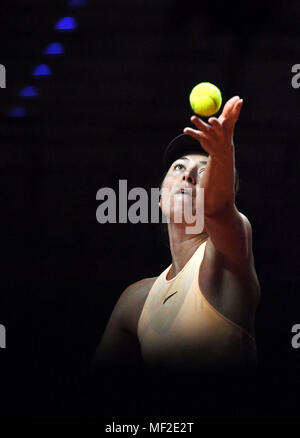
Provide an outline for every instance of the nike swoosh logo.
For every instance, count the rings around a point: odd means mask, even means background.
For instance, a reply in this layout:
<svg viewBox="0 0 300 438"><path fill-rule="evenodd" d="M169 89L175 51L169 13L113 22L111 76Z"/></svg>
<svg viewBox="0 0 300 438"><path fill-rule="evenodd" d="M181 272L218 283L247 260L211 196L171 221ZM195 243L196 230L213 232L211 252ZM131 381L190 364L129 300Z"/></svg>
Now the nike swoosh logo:
<svg viewBox="0 0 300 438"><path fill-rule="evenodd" d="M163 304L170 298L175 294L179 292L177 291L176 291L170 295L166 298L165 299L163 302Z"/></svg>

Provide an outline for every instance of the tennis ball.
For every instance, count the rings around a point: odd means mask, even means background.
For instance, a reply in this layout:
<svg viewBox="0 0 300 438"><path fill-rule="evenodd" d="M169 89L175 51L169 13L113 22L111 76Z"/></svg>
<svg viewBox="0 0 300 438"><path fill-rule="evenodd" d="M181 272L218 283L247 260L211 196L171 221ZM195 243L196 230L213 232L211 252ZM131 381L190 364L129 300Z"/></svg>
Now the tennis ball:
<svg viewBox="0 0 300 438"><path fill-rule="evenodd" d="M219 88L211 83L207 82L203 82L196 85L192 90L189 97L190 104L192 109L195 113L199 115L208 117L213 115L220 109L222 102L222 96Z"/></svg>

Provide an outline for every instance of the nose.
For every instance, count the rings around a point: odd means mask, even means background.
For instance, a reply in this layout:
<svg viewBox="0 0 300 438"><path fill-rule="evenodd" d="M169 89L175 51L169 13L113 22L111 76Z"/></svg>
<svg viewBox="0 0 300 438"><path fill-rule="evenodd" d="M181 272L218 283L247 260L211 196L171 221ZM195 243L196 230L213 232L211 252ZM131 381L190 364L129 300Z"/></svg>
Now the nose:
<svg viewBox="0 0 300 438"><path fill-rule="evenodd" d="M189 169L188 169L183 173L182 178L183 181L186 181L193 185L197 184L196 183L196 172L195 168L191 168Z"/></svg>

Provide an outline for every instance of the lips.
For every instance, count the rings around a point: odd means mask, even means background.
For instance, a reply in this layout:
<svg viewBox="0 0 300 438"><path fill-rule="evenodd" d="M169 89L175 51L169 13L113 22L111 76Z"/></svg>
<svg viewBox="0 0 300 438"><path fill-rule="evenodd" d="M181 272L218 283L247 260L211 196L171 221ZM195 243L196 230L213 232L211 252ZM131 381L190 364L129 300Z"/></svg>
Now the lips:
<svg viewBox="0 0 300 438"><path fill-rule="evenodd" d="M192 194L190 193L190 189L188 192L188 190L184 188L181 188L174 193L176 194L182 194L190 196L192 199Z"/></svg>

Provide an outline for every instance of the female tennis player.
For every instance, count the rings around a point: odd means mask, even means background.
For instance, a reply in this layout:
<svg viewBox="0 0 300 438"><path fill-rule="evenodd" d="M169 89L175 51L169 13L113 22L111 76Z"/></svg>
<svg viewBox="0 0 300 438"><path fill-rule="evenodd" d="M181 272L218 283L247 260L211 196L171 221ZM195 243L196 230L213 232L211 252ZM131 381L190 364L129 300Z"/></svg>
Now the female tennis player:
<svg viewBox="0 0 300 438"><path fill-rule="evenodd" d="M250 222L235 206L236 176L233 137L234 129L244 101L237 96L228 100L218 118L212 117L205 122L195 115L190 118L195 128L188 127L168 145L165 155L167 172L162 182L160 204L163 213L168 219L168 234L172 263L157 277L143 279L127 287L121 295L114 308L96 354L96 361L105 364L122 361L130 362L142 357L144 364L176 368L181 367L242 366L256 361L255 314L260 295L260 288L255 269L252 248L252 234ZM198 233L188 233L184 215L181 221L174 221L176 210L183 205L190 205L195 212L199 189L204 189L202 211L205 224Z"/></svg>

